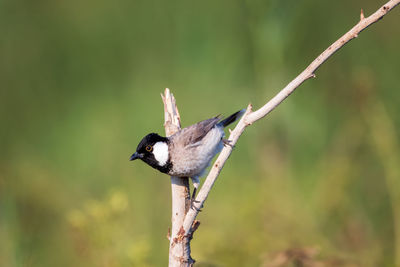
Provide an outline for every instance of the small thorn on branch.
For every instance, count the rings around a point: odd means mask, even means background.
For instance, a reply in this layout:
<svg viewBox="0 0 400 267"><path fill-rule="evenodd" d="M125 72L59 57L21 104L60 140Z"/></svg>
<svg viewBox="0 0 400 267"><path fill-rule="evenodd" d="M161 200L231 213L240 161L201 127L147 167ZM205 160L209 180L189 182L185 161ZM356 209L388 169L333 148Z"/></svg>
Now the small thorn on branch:
<svg viewBox="0 0 400 267"><path fill-rule="evenodd" d="M247 110L249 113L252 112L253 106L250 102L247 108Z"/></svg>
<svg viewBox="0 0 400 267"><path fill-rule="evenodd" d="M251 103L249 103L247 107L246 111L243 117L244 122L246 126L248 126L252 124L253 122L248 119L247 117L253 113L252 111L253 107Z"/></svg>
<svg viewBox="0 0 400 267"><path fill-rule="evenodd" d="M362 8L361 10L360 15L360 20L366 19L365 18L364 13ZM357 37L357 36L356 35L356 37Z"/></svg>

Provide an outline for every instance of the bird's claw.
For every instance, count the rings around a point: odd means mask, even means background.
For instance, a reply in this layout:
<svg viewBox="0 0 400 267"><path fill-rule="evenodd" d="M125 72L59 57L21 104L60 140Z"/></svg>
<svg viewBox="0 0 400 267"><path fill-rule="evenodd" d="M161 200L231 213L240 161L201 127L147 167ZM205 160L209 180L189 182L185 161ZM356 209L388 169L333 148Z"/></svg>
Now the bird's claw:
<svg viewBox="0 0 400 267"><path fill-rule="evenodd" d="M198 201L193 198L191 200L191 209L195 210L199 212L203 211L200 209L203 207L198 208L194 206L194 203L200 203L200 201Z"/></svg>
<svg viewBox="0 0 400 267"><path fill-rule="evenodd" d="M225 147L226 146L230 146L232 148L235 146L231 144L232 142L232 140L224 139L222 139L222 141Z"/></svg>

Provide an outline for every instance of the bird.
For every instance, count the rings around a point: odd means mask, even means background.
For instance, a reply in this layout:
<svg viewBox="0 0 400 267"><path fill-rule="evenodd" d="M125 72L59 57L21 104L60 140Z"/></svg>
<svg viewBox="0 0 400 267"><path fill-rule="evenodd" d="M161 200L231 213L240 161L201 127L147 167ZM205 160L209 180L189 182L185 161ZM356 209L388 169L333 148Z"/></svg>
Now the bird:
<svg viewBox="0 0 400 267"><path fill-rule="evenodd" d="M130 161L139 159L163 173L177 177L191 177L193 186L192 202L194 199L198 188L200 184L200 177L204 174L206 169L210 164L215 155L221 151L224 145L230 145L228 140L224 139L225 135L224 128L239 119L244 113L246 109L241 109L223 120L220 115L204 120L180 130L174 134L168 137L163 137L156 133L151 133L142 138L135 151L130 157Z"/></svg>

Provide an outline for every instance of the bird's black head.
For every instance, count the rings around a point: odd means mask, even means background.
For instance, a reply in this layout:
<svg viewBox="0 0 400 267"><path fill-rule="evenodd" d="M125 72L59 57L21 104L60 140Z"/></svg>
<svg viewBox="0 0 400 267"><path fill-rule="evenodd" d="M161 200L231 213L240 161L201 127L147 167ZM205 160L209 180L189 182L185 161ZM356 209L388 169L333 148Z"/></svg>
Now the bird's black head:
<svg viewBox="0 0 400 267"><path fill-rule="evenodd" d="M172 166L169 157L168 142L168 138L160 136L156 133L150 133L144 137L138 145L135 153L131 156L130 160L140 159L145 162L152 167L155 168L164 173L168 173Z"/></svg>

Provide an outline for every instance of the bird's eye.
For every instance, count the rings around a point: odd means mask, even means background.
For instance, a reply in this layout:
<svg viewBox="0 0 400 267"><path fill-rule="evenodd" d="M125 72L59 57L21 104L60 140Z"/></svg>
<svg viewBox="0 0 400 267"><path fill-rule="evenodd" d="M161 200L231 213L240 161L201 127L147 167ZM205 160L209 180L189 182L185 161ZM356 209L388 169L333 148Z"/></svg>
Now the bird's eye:
<svg viewBox="0 0 400 267"><path fill-rule="evenodd" d="M146 151L151 152L153 149L154 148L150 145L148 145L145 147Z"/></svg>

